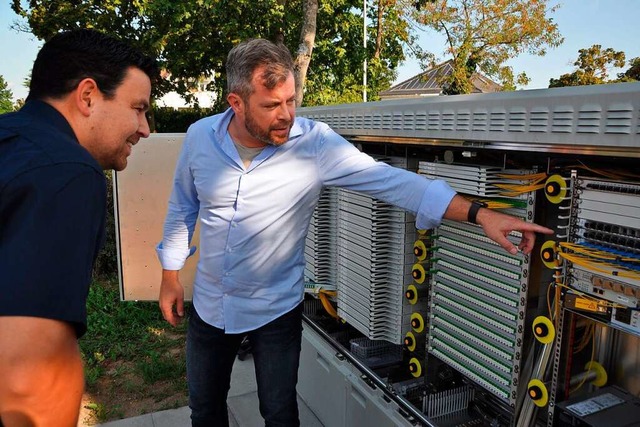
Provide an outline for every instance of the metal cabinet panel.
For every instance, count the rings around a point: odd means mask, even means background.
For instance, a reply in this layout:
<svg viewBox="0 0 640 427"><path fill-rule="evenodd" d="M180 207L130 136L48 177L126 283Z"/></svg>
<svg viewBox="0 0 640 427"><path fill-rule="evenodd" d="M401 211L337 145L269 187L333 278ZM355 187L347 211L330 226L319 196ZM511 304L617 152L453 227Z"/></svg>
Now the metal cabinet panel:
<svg viewBox="0 0 640 427"><path fill-rule="evenodd" d="M114 195L116 226L116 235L121 298L125 300L158 301L162 268L157 258L155 247L162 239L163 227L171 191L175 166L184 138L185 134L151 134L149 138L141 139L129 159L127 169L121 172L114 173ZM185 299L191 299L192 291L198 256L198 252L189 258L180 273L180 278L185 290ZM199 243L199 226L197 225L191 245L197 247Z"/></svg>
<svg viewBox="0 0 640 427"><path fill-rule="evenodd" d="M376 427L413 426L401 413L398 404L384 397L384 393L377 387L367 384L356 367L336 356L336 351L311 329L304 327L299 372L298 393L305 402L323 424L328 427L367 427L375 425Z"/></svg>
<svg viewBox="0 0 640 427"><path fill-rule="evenodd" d="M309 328L304 327L299 372L299 379L297 389L298 393L308 406L325 426L336 427L345 426L345 415L347 395L346 381L345 379L349 372L344 362L338 359L334 350L327 344L322 342L320 337Z"/></svg>
<svg viewBox="0 0 640 427"><path fill-rule="evenodd" d="M394 402L385 400L382 392L378 389L370 386L361 378L356 374L352 373L347 378L347 389L346 426L374 426L378 427L411 426L413 425L400 414L398 405Z"/></svg>

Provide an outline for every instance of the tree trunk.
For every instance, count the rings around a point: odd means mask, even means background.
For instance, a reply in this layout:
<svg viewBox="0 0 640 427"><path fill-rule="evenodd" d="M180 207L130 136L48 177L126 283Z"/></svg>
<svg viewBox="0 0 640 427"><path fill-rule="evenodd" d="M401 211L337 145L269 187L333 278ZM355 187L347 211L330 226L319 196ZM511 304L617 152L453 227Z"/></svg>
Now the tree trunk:
<svg viewBox="0 0 640 427"><path fill-rule="evenodd" d="M377 21L377 28L376 39L375 50L373 58L378 59L380 58L382 46L383 28L383 19L384 7L383 0L378 0Z"/></svg>
<svg viewBox="0 0 640 427"><path fill-rule="evenodd" d="M316 32L316 27L318 8L318 0L303 0L303 13L304 19L301 31L298 49L295 59L294 70L296 85L296 106L301 106L303 100L306 77L311 58L315 40Z"/></svg>

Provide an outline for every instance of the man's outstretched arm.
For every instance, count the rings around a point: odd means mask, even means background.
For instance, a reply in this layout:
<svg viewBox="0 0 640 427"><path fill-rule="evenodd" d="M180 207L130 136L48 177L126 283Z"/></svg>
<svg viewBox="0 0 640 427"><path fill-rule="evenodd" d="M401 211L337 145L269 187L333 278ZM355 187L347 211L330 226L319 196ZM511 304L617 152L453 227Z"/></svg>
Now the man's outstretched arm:
<svg viewBox="0 0 640 427"><path fill-rule="evenodd" d="M476 219L476 223L481 225L486 235L502 247L511 254L516 254L519 248L525 255L530 253L535 243L535 233L548 234L552 234L553 230L547 228L533 223L529 223L515 217L486 208L480 208L477 212ZM472 203L460 195L455 195L444 214L444 218L456 221L467 221L469 213ZM522 238L520 243L517 248L506 237L513 231L518 231L522 233Z"/></svg>

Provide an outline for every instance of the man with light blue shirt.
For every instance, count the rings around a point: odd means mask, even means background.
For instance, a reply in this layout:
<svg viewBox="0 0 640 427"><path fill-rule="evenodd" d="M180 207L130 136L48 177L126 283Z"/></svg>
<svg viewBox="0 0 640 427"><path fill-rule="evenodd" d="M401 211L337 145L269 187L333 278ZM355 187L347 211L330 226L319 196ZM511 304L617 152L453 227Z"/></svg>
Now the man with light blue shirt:
<svg viewBox="0 0 640 427"><path fill-rule="evenodd" d="M258 39L241 43L230 51L227 62L228 100L231 108L224 113L200 120L189 128L177 165L162 242L157 248L163 271L159 303L164 317L174 327L183 316L183 289L177 276L190 252L189 246L198 217L201 225L200 256L194 286L193 311L190 317L187 344L187 371L192 426L227 426L228 422L226 401L233 362L243 337L248 334L255 363L260 410L267 426L299 426L296 392L302 326L301 317L304 286L304 247L308 226L323 187L334 186L362 192L415 213L417 227L423 230L437 226L443 218L472 221L482 225L486 234L510 252L519 250L504 237L512 230L522 231L521 250L529 254L534 244L535 232L550 233L549 229L480 207L459 196L443 181L433 180L377 162L357 149L323 123L295 117L295 89L292 58L285 46Z"/></svg>

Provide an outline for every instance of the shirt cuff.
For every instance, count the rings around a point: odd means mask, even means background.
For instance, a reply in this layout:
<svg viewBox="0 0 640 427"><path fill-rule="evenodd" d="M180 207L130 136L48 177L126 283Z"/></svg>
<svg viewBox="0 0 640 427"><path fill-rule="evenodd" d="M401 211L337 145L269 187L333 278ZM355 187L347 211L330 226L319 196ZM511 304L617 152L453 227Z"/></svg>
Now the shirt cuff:
<svg viewBox="0 0 640 427"><path fill-rule="evenodd" d="M416 227L419 229L430 229L440 225L442 218L450 203L456 193L444 180L433 180L427 188L423 195L416 218Z"/></svg>
<svg viewBox="0 0 640 427"><path fill-rule="evenodd" d="M196 245L187 249L165 249L163 246L161 241L156 247L156 253L163 269L168 270L181 270L186 262L186 259L194 254L197 248Z"/></svg>

